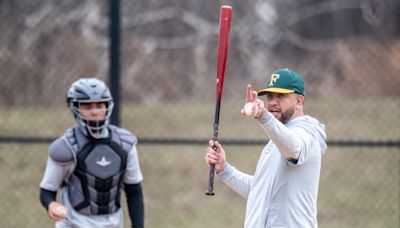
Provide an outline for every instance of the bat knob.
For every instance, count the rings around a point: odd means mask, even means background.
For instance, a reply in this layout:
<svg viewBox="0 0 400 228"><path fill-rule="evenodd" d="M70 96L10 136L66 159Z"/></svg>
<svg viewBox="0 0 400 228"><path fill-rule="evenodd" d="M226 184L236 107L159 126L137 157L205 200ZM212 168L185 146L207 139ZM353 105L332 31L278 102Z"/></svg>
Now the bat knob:
<svg viewBox="0 0 400 228"><path fill-rule="evenodd" d="M215 193L211 191L208 191L204 193L209 196L214 196L215 194Z"/></svg>

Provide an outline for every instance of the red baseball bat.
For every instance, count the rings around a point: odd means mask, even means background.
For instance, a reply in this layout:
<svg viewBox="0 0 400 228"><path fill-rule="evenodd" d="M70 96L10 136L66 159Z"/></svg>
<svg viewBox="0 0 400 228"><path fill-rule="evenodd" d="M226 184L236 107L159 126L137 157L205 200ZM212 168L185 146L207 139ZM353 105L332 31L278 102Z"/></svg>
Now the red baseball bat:
<svg viewBox="0 0 400 228"><path fill-rule="evenodd" d="M218 52L217 69L216 92L216 104L214 121L213 142L217 141L218 137L218 132L220 109L221 105L222 93L223 86L225 73L228 50L230 29L232 11L232 7L224 5L220 9L219 27L218 44ZM209 171L208 189L205 195L214 195L213 189L214 181L215 165L211 164Z"/></svg>

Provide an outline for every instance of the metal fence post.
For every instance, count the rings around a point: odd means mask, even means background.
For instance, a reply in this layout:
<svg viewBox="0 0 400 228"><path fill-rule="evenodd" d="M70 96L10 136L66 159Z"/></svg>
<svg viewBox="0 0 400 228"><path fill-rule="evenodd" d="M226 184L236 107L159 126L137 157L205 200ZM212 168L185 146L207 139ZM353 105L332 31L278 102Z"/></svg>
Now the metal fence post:
<svg viewBox="0 0 400 228"><path fill-rule="evenodd" d="M114 101L114 109L110 119L110 123L114 125L119 125L120 123L120 82L119 84L120 78L120 0L109 0L110 12L109 11L110 16L109 28L110 46L109 53L110 63L109 78L111 94L112 94Z"/></svg>

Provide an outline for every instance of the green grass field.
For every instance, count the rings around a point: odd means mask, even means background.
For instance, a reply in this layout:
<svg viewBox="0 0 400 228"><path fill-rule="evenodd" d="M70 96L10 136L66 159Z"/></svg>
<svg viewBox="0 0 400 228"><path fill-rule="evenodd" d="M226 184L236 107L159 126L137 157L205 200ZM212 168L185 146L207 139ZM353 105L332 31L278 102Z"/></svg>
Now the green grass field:
<svg viewBox="0 0 400 228"><path fill-rule="evenodd" d="M216 180L214 198L203 195L207 187L208 168L203 159L206 145L138 145L139 156L144 177L143 185L145 197L146 217L146 227L154 228L185 227L195 228L206 227L242 227L246 201ZM323 159L318 206L318 217L320 228L338 227L399 227L400 201L400 148L330 147ZM47 216L39 201L39 185L45 166L47 155L47 144L11 144L0 144L0 215L2 227L54 227L53 223ZM122 126L136 133L139 137L153 137L208 138L212 135L213 106L209 103L197 103L189 105L175 104L123 106ZM373 102L360 101L349 104L339 103L335 105L318 102L306 104L306 111L313 114L325 122L331 139L399 139L399 107L397 102L379 101L390 112L380 112L369 110ZM50 108L16 109L10 111L0 110L0 116L7 120L0 124L0 131L5 135L58 136L73 122L66 108ZM224 139L235 138L262 139L263 135L254 121L240 117L238 111L240 104L226 102L223 106L220 125L220 138ZM238 168L249 173L253 173L262 145L253 146L226 146L228 161ZM188 113L177 116L177 109L181 113ZM342 107L347 107L341 112Z"/></svg>

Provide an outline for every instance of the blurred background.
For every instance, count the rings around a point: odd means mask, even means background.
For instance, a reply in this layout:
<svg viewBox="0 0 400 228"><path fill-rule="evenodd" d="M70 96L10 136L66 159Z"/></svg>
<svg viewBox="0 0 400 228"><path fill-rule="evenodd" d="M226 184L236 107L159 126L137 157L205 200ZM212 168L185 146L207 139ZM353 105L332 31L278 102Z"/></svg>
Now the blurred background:
<svg viewBox="0 0 400 228"><path fill-rule="evenodd" d="M268 140L253 119L239 115L244 104L246 84L251 83L255 89L262 89L270 72L280 68L291 68L304 76L306 87L305 113L314 116L326 125L329 149L323 158L318 203L319 227L400 227L400 0L274 0L222 1L176 0L166 1L152 0L122 1L100 0L1 0L0 5L0 209L1 227L55 227L39 203L39 184L45 168L48 144L75 123L66 105L65 95L72 82L81 77L95 76L110 84L111 37L117 33L110 32L111 5L118 2L120 13L119 93L121 97L119 120L120 126L132 131L139 139L139 157L144 177L143 184L146 214L146 227L243 227L246 201L215 179L215 197L205 197L208 178L208 167L204 160L205 149L213 130L219 11L221 5L227 4L233 7L230 42L221 111L219 138L225 145L229 162L243 171L252 174L261 151ZM125 215L126 228L131 223Z"/></svg>

